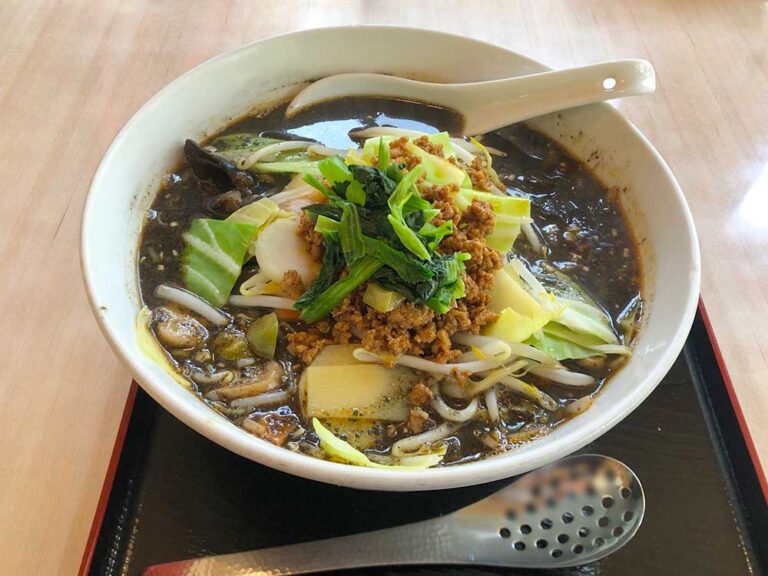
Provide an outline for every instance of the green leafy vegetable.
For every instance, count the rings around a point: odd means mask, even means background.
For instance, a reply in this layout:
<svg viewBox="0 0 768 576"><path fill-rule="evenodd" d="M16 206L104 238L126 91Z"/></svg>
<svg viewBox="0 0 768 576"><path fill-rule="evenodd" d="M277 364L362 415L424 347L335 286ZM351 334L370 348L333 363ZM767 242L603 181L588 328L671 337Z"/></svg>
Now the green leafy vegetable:
<svg viewBox="0 0 768 576"><path fill-rule="evenodd" d="M278 217L292 217L292 214L282 210L273 202L267 198L262 199L242 207L231 214L225 221L255 225L259 231Z"/></svg>
<svg viewBox="0 0 768 576"><path fill-rule="evenodd" d="M430 298L426 302L427 306L439 313L443 314L447 312L454 301L465 296L465 286L463 281L460 277L459 279L450 284L445 284L438 287Z"/></svg>
<svg viewBox="0 0 768 576"><path fill-rule="evenodd" d="M582 347L575 343L542 331L537 335L531 336L525 343L535 347L548 355L552 358L558 361L569 359L581 359L591 357L597 355L595 351Z"/></svg>
<svg viewBox="0 0 768 576"><path fill-rule="evenodd" d="M340 222L334 219L327 217L323 215L319 215L316 220L315 226L314 230L324 235L328 233L338 233L341 225Z"/></svg>
<svg viewBox="0 0 768 576"><path fill-rule="evenodd" d="M409 254L396 250L383 241L365 236L364 240L367 253L372 256L380 260L392 269L402 281L409 283L416 283L425 281L433 277L434 273L429 267Z"/></svg>
<svg viewBox="0 0 768 576"><path fill-rule="evenodd" d="M363 235L361 229L359 215L356 206L352 204L346 204L343 209L339 230L342 249L347 263L351 265L364 256L366 252L366 248Z"/></svg>
<svg viewBox="0 0 768 576"><path fill-rule="evenodd" d="M333 220L340 221L342 213L342 209L338 206L330 204L313 204L303 207L303 210L311 216L317 217L321 215Z"/></svg>
<svg viewBox="0 0 768 576"><path fill-rule="evenodd" d="M365 204L366 208L371 209L382 208L386 206L390 197L398 185L398 180L393 179L393 176L401 177L399 171L396 167L392 166L388 168L386 173L369 166L351 165L349 169L355 180L362 185L366 196Z"/></svg>
<svg viewBox="0 0 768 576"><path fill-rule="evenodd" d="M435 259L433 266L435 288L431 295L424 302L432 309L441 314L447 312L454 300L465 296L465 287L461 275L465 268L464 262L471 258L468 253L461 252L450 255L445 255Z"/></svg>
<svg viewBox="0 0 768 576"><path fill-rule="evenodd" d="M464 296L464 286L460 276L465 267L463 263L471 257L466 253L456 253L448 255L436 255L431 261L421 262L427 273L423 275L421 280L410 282L403 281L391 268L382 269L375 276L376 281L386 289L398 292L414 303L423 303L439 313L446 313L455 298Z"/></svg>
<svg viewBox="0 0 768 576"><path fill-rule="evenodd" d="M453 223L450 221L445 221L438 226L435 226L429 222L424 223L418 231L421 236L426 238L429 240L427 246L430 251L435 251L444 237L452 234L453 230Z"/></svg>
<svg viewBox="0 0 768 576"><path fill-rule="evenodd" d="M230 215L226 220L228 222L241 223L255 226L255 229L250 239L249 253L253 255L255 243L263 229L276 220L280 218L293 218L294 214L281 209L273 202L267 198L263 198L255 202L242 207Z"/></svg>
<svg viewBox="0 0 768 576"><path fill-rule="evenodd" d="M338 195L332 190L325 186L315 175L311 174L305 174L303 178L305 182L306 182L318 190L322 193L328 198L333 201L338 199Z"/></svg>
<svg viewBox="0 0 768 576"><path fill-rule="evenodd" d="M330 288L342 270L344 269L345 263L341 245L338 239L338 233L327 231L323 234L325 241L325 250L321 268L316 279L300 297L296 302L294 306L297 310L303 310L310 306L323 293Z"/></svg>
<svg viewBox="0 0 768 576"><path fill-rule="evenodd" d="M437 254L436 250L443 239L453 232L452 221L435 225L430 222L439 212L432 204L421 197L414 183L425 174L425 169L418 165L403 176L390 161L384 145L386 140L378 139L380 165L384 170L372 166L343 164L338 158L321 161L322 174L330 187L309 177L305 179L329 196L331 203L306 206L305 211L316 219L315 230L324 234L331 254L340 249L349 270L349 276L332 283L339 273L340 263L333 259L322 270L333 270L333 274L323 272L295 306L302 311L301 319L311 322L323 317L351 291L374 275L380 286L369 291L372 295L377 289L397 295L397 301L404 297L412 302L424 304L441 313L446 312L456 299L465 296L465 287L461 277L468 254ZM349 200L353 184L359 184L364 194L363 205ZM388 307L394 299L379 307L379 300L370 296L377 308Z"/></svg>
<svg viewBox="0 0 768 576"><path fill-rule="evenodd" d="M404 247L423 260L430 260L430 253L416 232L406 224L403 214L403 208L413 194L415 183L425 172L422 166L417 165L398 183L388 202L390 213L387 218Z"/></svg>
<svg viewBox="0 0 768 576"><path fill-rule="evenodd" d="M338 156L330 156L319 162L318 167L323 176L331 186L333 186L341 182L349 181L352 175L349 169Z"/></svg>
<svg viewBox="0 0 768 576"><path fill-rule="evenodd" d="M349 168L338 156L332 156L320 161L318 167L322 174L332 187L338 196L342 196L347 200L361 206L365 205L366 201L366 195L361 183L354 179Z"/></svg>
<svg viewBox="0 0 768 576"><path fill-rule="evenodd" d="M493 323L484 327L483 334L497 337L513 342L523 342L539 331L549 322L561 312L562 308L556 305L553 296L545 292L534 297L528 290L517 269L514 264L507 264L504 268L494 273L494 284L490 294L491 299L489 304L492 309L499 313L499 318Z"/></svg>
<svg viewBox="0 0 768 576"><path fill-rule="evenodd" d="M182 273L185 287L216 306L224 306L240 273L247 254L250 241L259 228L255 225L226 220L198 219L193 221L188 231L183 234L185 248L182 258Z"/></svg>
<svg viewBox="0 0 768 576"><path fill-rule="evenodd" d="M382 262L371 256L365 256L349 268L348 275L331 285L303 308L299 308L299 302L297 301L296 307L302 310L300 318L307 322L315 322L324 317L334 308L351 292L371 277L377 270L383 266ZM317 281L309 288L314 288Z"/></svg>

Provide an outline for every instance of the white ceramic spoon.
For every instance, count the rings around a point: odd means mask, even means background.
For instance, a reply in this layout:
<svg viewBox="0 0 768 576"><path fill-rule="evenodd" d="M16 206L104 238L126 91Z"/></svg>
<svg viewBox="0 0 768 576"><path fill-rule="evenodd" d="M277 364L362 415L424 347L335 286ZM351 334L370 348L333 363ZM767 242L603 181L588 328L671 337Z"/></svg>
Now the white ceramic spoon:
<svg viewBox="0 0 768 576"><path fill-rule="evenodd" d="M480 134L537 116L582 105L628 96L650 93L655 90L655 73L650 63L639 58L606 62L588 66L499 80L459 84L440 84L423 82L380 74L350 73L330 76L313 83L301 91L292 101L285 112L288 118L300 110L324 101L346 96L374 96L414 100L426 102L455 110L463 115L465 121L463 129L464 135Z"/></svg>

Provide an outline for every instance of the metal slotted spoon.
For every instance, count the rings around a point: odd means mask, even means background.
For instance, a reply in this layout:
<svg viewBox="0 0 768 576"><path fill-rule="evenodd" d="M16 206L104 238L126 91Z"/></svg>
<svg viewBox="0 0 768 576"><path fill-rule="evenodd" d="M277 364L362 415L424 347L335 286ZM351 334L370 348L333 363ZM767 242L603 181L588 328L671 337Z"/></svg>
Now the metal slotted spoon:
<svg viewBox="0 0 768 576"><path fill-rule="evenodd" d="M640 526L646 508L642 486L632 470L618 460L598 455L577 455L522 476L508 486L486 498L452 513L430 520L377 531L299 544L157 565L147 569L144 576L275 576L374 566L429 564L458 564L529 568L559 568L594 562L616 551L632 538Z"/></svg>

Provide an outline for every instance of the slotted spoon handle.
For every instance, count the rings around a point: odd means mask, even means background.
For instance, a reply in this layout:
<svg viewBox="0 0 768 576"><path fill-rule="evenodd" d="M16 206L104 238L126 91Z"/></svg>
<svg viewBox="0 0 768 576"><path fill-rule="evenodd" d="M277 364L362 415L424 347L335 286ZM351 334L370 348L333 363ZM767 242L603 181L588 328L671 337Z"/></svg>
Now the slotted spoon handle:
<svg viewBox="0 0 768 576"><path fill-rule="evenodd" d="M278 576L374 566L420 564L471 563L471 558L459 557L457 544L449 529L437 519L372 532L259 550L181 561L151 566L144 572L144 576L243 576L247 575Z"/></svg>

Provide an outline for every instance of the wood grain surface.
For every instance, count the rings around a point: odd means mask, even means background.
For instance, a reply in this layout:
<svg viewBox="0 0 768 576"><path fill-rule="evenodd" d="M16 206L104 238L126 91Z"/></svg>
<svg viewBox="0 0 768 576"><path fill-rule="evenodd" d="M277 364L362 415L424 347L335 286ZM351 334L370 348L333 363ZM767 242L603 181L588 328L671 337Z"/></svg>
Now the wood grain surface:
<svg viewBox="0 0 768 576"><path fill-rule="evenodd" d="M0 1L0 302L3 312L0 345L4 361L0 390L0 575L71 574L77 572L130 383L130 376L114 356L90 315L80 276L78 243L81 211L90 180L105 149L120 127L149 96L186 70L220 52L266 36L304 28L353 23L410 25L459 33L504 45L559 68L611 58L644 56L655 64L660 85L655 95L618 104L651 139L677 174L691 205L702 242L704 300L759 455L768 464L768 38L768 4L759 0L683 0L605 1L541 0L473 3L447 0L326 1L36 0Z"/></svg>

